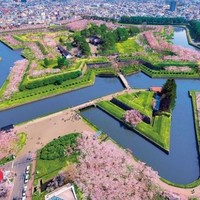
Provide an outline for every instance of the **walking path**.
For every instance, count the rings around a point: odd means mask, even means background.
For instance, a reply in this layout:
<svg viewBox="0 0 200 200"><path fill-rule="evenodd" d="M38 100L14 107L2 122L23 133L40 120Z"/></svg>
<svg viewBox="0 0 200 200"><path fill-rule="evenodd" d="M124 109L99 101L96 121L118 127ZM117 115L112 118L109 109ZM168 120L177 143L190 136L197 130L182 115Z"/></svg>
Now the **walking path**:
<svg viewBox="0 0 200 200"><path fill-rule="evenodd" d="M131 88L128 83L128 82L124 76L125 75L123 75L120 73L118 73L118 76L125 87L127 89L131 89Z"/></svg>

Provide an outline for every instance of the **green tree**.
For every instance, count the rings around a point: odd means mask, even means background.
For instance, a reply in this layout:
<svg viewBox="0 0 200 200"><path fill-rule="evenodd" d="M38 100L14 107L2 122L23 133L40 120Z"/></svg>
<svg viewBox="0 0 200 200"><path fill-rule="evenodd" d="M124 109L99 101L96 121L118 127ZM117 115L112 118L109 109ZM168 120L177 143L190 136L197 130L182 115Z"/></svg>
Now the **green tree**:
<svg viewBox="0 0 200 200"><path fill-rule="evenodd" d="M129 36L136 36L140 31L140 29L138 27L134 26L132 28L131 26L128 30Z"/></svg>
<svg viewBox="0 0 200 200"><path fill-rule="evenodd" d="M109 31L110 32L106 32L102 37L102 42L101 49L104 51L110 49L112 49L114 47L116 40L115 34L114 33Z"/></svg>
<svg viewBox="0 0 200 200"><path fill-rule="evenodd" d="M74 42L77 47L81 50L84 55L89 56L91 53L89 45L84 37L80 37L82 36L79 34L75 34L74 37Z"/></svg>
<svg viewBox="0 0 200 200"><path fill-rule="evenodd" d="M82 36L87 37L91 36L90 35L90 31L86 28L86 29L81 30L81 32L80 32Z"/></svg>
<svg viewBox="0 0 200 200"><path fill-rule="evenodd" d="M116 39L118 42L127 40L129 36L128 30L124 28L117 28L114 32L116 36Z"/></svg>
<svg viewBox="0 0 200 200"><path fill-rule="evenodd" d="M69 65L69 61L64 57L58 57L57 60L57 67L59 68L68 67Z"/></svg>
<svg viewBox="0 0 200 200"><path fill-rule="evenodd" d="M43 61L43 65L46 69L47 68L49 64L49 60L46 58L45 57Z"/></svg>
<svg viewBox="0 0 200 200"><path fill-rule="evenodd" d="M100 27L101 35L107 31L107 27L106 24L101 24Z"/></svg>
<svg viewBox="0 0 200 200"><path fill-rule="evenodd" d="M169 112L174 109L176 101L176 84L174 79L168 79L165 84L164 84L162 89L161 96L160 109L161 111L165 111Z"/></svg>
<svg viewBox="0 0 200 200"><path fill-rule="evenodd" d="M64 41L60 36L59 41L62 45L64 42Z"/></svg>

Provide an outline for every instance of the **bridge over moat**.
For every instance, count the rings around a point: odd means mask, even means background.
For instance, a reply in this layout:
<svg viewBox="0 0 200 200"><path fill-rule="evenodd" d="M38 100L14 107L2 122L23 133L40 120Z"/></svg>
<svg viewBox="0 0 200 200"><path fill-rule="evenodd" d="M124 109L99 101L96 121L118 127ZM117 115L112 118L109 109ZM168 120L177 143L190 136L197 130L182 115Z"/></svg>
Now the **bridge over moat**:
<svg viewBox="0 0 200 200"><path fill-rule="evenodd" d="M123 74L119 73L118 72L118 76L122 83L126 89L131 89L131 87L130 87L128 82L124 76Z"/></svg>
<svg viewBox="0 0 200 200"><path fill-rule="evenodd" d="M96 106L97 103L103 101L109 101L113 98L119 95L126 93L130 93L138 91L143 91L147 89L136 89L128 88L130 89L125 89L119 92L114 93L106 96L95 99L79 105L72 108L72 110L76 111L79 110L92 106Z"/></svg>

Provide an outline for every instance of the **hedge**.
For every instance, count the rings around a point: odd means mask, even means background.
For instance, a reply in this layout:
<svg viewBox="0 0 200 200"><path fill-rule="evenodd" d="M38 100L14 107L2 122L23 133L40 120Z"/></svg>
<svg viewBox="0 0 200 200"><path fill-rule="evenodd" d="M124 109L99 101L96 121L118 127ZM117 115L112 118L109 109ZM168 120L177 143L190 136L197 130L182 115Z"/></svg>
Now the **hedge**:
<svg viewBox="0 0 200 200"><path fill-rule="evenodd" d="M79 77L82 73L81 71L76 71L72 72L69 72L61 74L53 75L55 76L50 76L33 80L34 81L29 81L22 84L21 84L19 88L21 92L22 91L28 89L32 89L44 86L51 84L55 84L59 85L60 84L64 81L72 79Z"/></svg>

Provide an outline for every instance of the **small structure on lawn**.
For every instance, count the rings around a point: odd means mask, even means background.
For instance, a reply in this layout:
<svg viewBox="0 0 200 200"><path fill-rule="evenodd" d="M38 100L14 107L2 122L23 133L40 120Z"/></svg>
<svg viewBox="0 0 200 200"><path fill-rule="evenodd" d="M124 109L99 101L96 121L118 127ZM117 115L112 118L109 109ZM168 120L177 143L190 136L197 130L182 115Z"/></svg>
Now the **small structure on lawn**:
<svg viewBox="0 0 200 200"><path fill-rule="evenodd" d="M66 50L65 48L60 45L58 45L57 48L62 55L63 56L67 58L68 59L72 58L72 57L71 53Z"/></svg>
<svg viewBox="0 0 200 200"><path fill-rule="evenodd" d="M52 192L46 195L45 196L45 200L78 200L76 195L75 190L73 185L68 185L68 184L62 187L58 188Z"/></svg>
<svg viewBox="0 0 200 200"><path fill-rule="evenodd" d="M93 139L95 139L99 137L102 133L101 129L100 131L98 131L93 135Z"/></svg>

